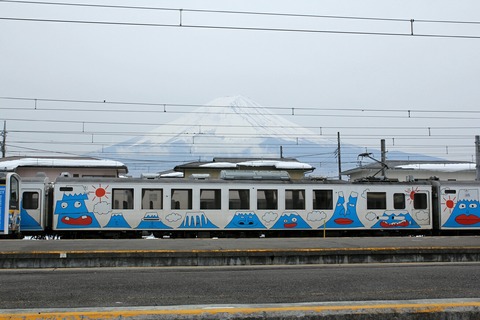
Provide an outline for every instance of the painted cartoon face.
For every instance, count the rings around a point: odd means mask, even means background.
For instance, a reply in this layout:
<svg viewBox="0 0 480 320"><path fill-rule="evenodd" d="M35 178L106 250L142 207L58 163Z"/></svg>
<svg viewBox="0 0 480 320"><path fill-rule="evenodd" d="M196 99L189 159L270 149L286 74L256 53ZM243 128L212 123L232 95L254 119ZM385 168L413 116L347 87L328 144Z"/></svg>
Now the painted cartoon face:
<svg viewBox="0 0 480 320"><path fill-rule="evenodd" d="M272 228L273 229L309 229L311 228L299 214L291 212L293 213L284 213L275 224Z"/></svg>
<svg viewBox="0 0 480 320"><path fill-rule="evenodd" d="M383 215L377 218L379 220L372 228L388 229L397 228L419 228L419 226L411 216L408 212L400 213L388 213L386 211Z"/></svg>
<svg viewBox="0 0 480 320"><path fill-rule="evenodd" d="M227 228L265 228L265 227L260 221L256 214L252 213L237 213L226 227Z"/></svg>
<svg viewBox="0 0 480 320"><path fill-rule="evenodd" d="M56 210L55 212L59 214L64 213L78 214L88 212L88 211L83 201L79 201L78 199L65 199L61 201L57 202Z"/></svg>
<svg viewBox="0 0 480 320"><path fill-rule="evenodd" d="M284 227L287 228L293 228L297 227L298 223L297 222L298 219L295 217L285 217L285 219L283 221Z"/></svg>
<svg viewBox="0 0 480 320"><path fill-rule="evenodd" d="M475 189L459 189L457 192L457 202L448 203L446 202L443 204L446 205L448 210L444 210L444 214L446 214L448 218L446 222L441 226L447 228L480 228L480 209L479 194L479 190ZM449 197L450 195L456 192L449 192ZM452 212L449 214L449 209ZM453 205L449 207L448 204Z"/></svg>
<svg viewBox="0 0 480 320"><path fill-rule="evenodd" d="M383 228L389 228L404 227L408 227L410 224L408 220L407 220L405 216L398 216L391 214L393 215L381 217L380 219L384 218L382 219L384 220L380 221L380 226Z"/></svg>
<svg viewBox="0 0 480 320"><path fill-rule="evenodd" d="M93 213L89 212L85 204L87 197L84 193L79 195L72 195L70 196L64 195L62 200L57 201L55 209L55 214L59 214L59 220L57 226L59 228L78 227L76 228L89 227L100 227Z"/></svg>
<svg viewBox="0 0 480 320"><path fill-rule="evenodd" d="M352 228L363 227L363 225L358 218L356 204L357 206L358 195L356 192L352 192L349 197L348 203L345 204L345 199L343 193L339 193L339 197L337 201L336 207L333 215L326 224L326 227L331 228Z"/></svg>
<svg viewBox="0 0 480 320"><path fill-rule="evenodd" d="M242 216L238 216L235 222L236 225L242 227L253 227L256 225L256 221L253 218L253 216L248 216L244 215Z"/></svg>
<svg viewBox="0 0 480 320"><path fill-rule="evenodd" d="M88 211L85 205L84 201L80 201L79 197L65 198L61 201L58 201L56 207L56 214L61 215L61 219L62 223L69 225L81 225L86 226L91 224L93 220L91 216L87 215Z"/></svg>
<svg viewBox="0 0 480 320"><path fill-rule="evenodd" d="M352 219L346 218L337 218L333 220L335 221L334 222L339 225L349 225L353 223L354 221Z"/></svg>
<svg viewBox="0 0 480 320"><path fill-rule="evenodd" d="M480 203L475 200L468 201L470 200L460 200L457 204L453 211L451 216L458 225L463 226L472 226L480 223Z"/></svg>

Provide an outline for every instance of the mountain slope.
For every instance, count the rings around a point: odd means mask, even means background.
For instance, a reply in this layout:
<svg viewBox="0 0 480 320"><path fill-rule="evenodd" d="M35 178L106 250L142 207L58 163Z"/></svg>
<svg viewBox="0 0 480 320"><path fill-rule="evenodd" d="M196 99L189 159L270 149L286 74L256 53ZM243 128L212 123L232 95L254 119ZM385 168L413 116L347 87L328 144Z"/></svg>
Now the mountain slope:
<svg viewBox="0 0 480 320"><path fill-rule="evenodd" d="M105 148L93 156L112 159L124 162L129 168L130 174L137 175L146 172L155 172L168 170L179 164L194 161L210 161L215 157L246 157L267 158L292 157L316 167L315 175L334 176L338 175L338 166L336 156L337 142L323 137L288 120L283 116L276 114L245 97L236 96L215 99L206 105L179 117L175 120L157 127L141 136L134 137L124 142ZM356 167L358 154L364 152L364 147L342 144L342 170ZM388 154L402 160L407 157L426 160L432 158L419 155ZM276 113L285 113L289 111L280 110Z"/></svg>

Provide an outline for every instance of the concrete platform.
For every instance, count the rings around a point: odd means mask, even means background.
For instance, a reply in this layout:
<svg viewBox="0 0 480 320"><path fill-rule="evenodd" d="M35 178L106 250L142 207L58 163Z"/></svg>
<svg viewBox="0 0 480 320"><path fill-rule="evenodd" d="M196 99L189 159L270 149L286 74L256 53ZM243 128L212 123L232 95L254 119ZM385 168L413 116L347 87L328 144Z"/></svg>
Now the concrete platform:
<svg viewBox="0 0 480 320"><path fill-rule="evenodd" d="M57 268L80 267L147 267L170 266L207 266L323 264L362 263L436 262L463 262L480 261L480 236L464 236L460 237L379 237L357 238L281 238L211 239L150 239L112 240L0 240L0 268Z"/></svg>
<svg viewBox="0 0 480 320"><path fill-rule="evenodd" d="M444 299L440 300L388 301L367 301L287 304L225 305L206 305L184 306L152 307L101 308L52 309L32 309L0 310L0 319L20 319L24 320L35 319L126 319L193 319L240 319L307 319L311 320L318 319L327 320L360 319L369 320L378 319L387 320L391 319L416 320L420 319L425 320L448 319L452 320L461 319L477 319L480 314L480 299Z"/></svg>
<svg viewBox="0 0 480 320"><path fill-rule="evenodd" d="M198 266L303 264L379 263L418 262L457 262L480 261L480 236L462 237L387 237L371 238L277 238L247 239L152 239L118 240L0 240L0 268L57 268L80 267L123 267ZM328 302L289 304L177 306L151 307L50 309L0 309L0 318L15 319L126 319L300 319L322 319L333 320L356 319L405 319L409 320L426 319L480 319L480 299L458 299L436 300Z"/></svg>

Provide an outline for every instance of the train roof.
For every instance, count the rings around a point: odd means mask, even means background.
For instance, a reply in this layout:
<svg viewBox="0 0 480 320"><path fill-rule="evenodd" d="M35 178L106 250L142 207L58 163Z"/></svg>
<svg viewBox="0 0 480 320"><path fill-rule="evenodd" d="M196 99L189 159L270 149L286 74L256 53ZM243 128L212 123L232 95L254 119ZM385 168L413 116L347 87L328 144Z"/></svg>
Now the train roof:
<svg viewBox="0 0 480 320"><path fill-rule="evenodd" d="M229 184L233 184L246 185L250 184L289 185L350 185L377 185L380 183L386 185L431 185L434 183L429 180L408 182L388 181L370 181L352 182L341 180L323 180L306 178L298 180L286 179L281 179L281 177L271 178L264 177L262 178L248 178L246 177L233 179L231 178L191 178L187 179L171 178L158 178L152 179L127 177L127 178L86 177L58 177L55 182L61 184L78 184L78 183L107 185L111 183L129 185L137 184L152 185L150 186L167 184L178 185L190 185Z"/></svg>
<svg viewBox="0 0 480 320"><path fill-rule="evenodd" d="M87 157L73 157L69 158L53 157L41 157L37 158L33 157L11 157L0 160L0 168L6 171L12 171L19 167L59 167L63 168L74 167L105 167L122 168L126 170L128 169L123 163L112 160L98 159Z"/></svg>

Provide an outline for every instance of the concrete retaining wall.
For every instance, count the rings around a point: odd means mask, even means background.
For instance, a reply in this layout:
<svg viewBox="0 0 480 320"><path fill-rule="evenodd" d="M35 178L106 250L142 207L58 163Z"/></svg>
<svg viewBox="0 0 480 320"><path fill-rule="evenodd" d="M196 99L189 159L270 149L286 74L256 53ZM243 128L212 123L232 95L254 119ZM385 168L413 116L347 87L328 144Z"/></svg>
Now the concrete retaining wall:
<svg viewBox="0 0 480 320"><path fill-rule="evenodd" d="M0 252L0 268L74 268L97 267L143 267L166 266L225 266L248 265L289 265L312 264L341 264L364 263L395 263L418 262L467 262L480 261L480 248L471 248L449 247L447 248L397 248L335 249L306 249L284 250L200 250L180 251L162 250L102 251L56 251L34 252Z"/></svg>

